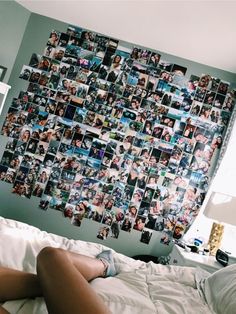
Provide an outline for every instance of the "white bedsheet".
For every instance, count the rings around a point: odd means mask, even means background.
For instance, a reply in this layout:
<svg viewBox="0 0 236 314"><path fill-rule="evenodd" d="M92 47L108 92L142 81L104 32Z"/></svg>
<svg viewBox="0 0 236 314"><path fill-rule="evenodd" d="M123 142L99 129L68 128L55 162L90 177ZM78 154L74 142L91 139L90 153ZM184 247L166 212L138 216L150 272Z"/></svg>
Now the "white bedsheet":
<svg viewBox="0 0 236 314"><path fill-rule="evenodd" d="M96 278L91 284L100 296L101 295L105 302L114 314L152 314L156 313L165 314L205 314L212 313L208 306L198 292L195 281L195 276L197 269L189 267L167 266L150 262L146 263L134 260L121 254L114 252L114 260L119 273L116 277L108 278ZM30 272L35 272L35 263L38 252L45 246L49 246L59 247L90 256L95 256L107 247L99 244L77 240L70 240L66 238L45 232L26 224L0 217L0 265ZM11 314L38 314L47 313L46 307L42 298L36 298L5 302L3 305Z"/></svg>

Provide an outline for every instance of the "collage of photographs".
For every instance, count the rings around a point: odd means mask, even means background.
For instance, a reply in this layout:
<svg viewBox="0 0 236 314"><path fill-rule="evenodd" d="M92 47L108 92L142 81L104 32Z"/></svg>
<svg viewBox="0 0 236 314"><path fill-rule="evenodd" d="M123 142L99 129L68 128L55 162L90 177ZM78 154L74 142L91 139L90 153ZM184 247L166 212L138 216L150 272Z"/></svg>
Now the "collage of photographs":
<svg viewBox="0 0 236 314"><path fill-rule="evenodd" d="M80 226L86 218L100 223L99 229L95 231L95 236L103 240L109 237L117 239L122 231L128 233L137 231L141 242L148 244L154 231L162 232L160 242L167 246L173 238L179 240L189 228L198 214L211 181L216 153L220 148L236 101L230 91L230 83L207 74L186 76L187 68L162 59L161 54L152 50L121 44L118 40L74 26L69 26L66 33L52 30L41 54L33 53L27 65L23 65L19 78L28 81L28 87L12 100L0 134L9 137L0 164L0 180L13 184L12 193L28 198L38 197L40 210L56 209L75 226Z"/></svg>

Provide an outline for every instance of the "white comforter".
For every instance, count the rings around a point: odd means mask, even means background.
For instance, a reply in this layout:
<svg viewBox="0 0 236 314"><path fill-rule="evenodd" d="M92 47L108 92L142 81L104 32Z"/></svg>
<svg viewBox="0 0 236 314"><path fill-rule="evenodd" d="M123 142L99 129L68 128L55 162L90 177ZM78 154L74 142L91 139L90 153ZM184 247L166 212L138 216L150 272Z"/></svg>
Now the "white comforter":
<svg viewBox="0 0 236 314"><path fill-rule="evenodd" d="M165 314L202 314L212 313L207 305L201 297L196 287L195 276L197 269L188 267L168 266L151 263L146 263L134 260L121 254L114 252L115 263L119 273L116 277L94 279L91 284L100 296L101 295L105 302L114 314L152 314L156 313ZM13 220L5 219L0 217L0 265L31 272L35 272L35 258L42 247L49 246L60 247L90 256L95 256L106 247L102 245L78 240L70 240L66 238L44 232L34 227ZM47 313L46 307L42 298L36 298L5 302L3 306L12 314L16 313L21 314L38 314Z"/></svg>

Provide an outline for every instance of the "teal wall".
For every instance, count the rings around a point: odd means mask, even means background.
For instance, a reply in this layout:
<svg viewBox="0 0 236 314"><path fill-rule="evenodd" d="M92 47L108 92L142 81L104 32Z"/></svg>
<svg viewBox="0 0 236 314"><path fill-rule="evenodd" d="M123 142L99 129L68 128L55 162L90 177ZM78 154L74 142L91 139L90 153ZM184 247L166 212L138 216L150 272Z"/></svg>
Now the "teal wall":
<svg viewBox="0 0 236 314"><path fill-rule="evenodd" d="M1 41L0 56L0 65L6 67L7 71L3 81L6 83L8 82L12 69L14 65L17 54L22 41L23 36L30 16L30 12L24 8L14 1L0 1L0 37Z"/></svg>
<svg viewBox="0 0 236 314"><path fill-rule="evenodd" d="M45 211L38 209L39 199L32 197L30 200L22 198L11 193L12 185L0 181L0 215L28 223L40 228L43 230L76 239L80 239L94 242L98 242L111 247L122 253L130 256L138 254L165 255L170 251L171 247L160 244L160 233L154 231L149 246L139 241L141 233L134 230L129 234L125 232L120 232L119 239L110 238L104 241L97 239L96 234L99 227L98 223L85 219L80 228L71 225L68 219L63 218L61 213L52 209ZM31 14L24 32L21 44L8 83L12 88L8 96L2 116L0 118L0 127L1 127L13 97L17 97L20 91L27 89L28 83L18 78L23 65L28 64L33 51L41 55L51 30L54 29L65 32L68 25L59 21L35 14ZM236 74L231 73L173 56L161 52L162 59L188 67L187 77L192 74L199 75L203 73L209 74L227 81L236 83ZM0 136L0 158L1 158L8 138ZM9 12L9 6L6 10L6 5L0 2L0 7L2 12L2 8ZM6 21L5 29L7 30L13 19ZM12 6L12 16L16 16L17 14L14 6ZM8 36L9 46L12 38ZM0 37L4 35L0 31ZM27 16L27 10L24 15ZM4 50L6 47L0 48Z"/></svg>

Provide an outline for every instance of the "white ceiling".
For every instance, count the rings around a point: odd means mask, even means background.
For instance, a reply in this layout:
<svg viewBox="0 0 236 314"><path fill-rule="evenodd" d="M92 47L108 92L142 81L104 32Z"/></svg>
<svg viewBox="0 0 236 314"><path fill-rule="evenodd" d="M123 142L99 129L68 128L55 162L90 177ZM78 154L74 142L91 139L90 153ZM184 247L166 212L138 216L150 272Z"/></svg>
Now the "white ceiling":
<svg viewBox="0 0 236 314"><path fill-rule="evenodd" d="M234 73L236 72L236 1L190 0L183 1L175 0L170 1L150 0L78 0L18 0L16 1L32 12L63 21L69 24L80 26L92 30L120 39L188 59Z"/></svg>

